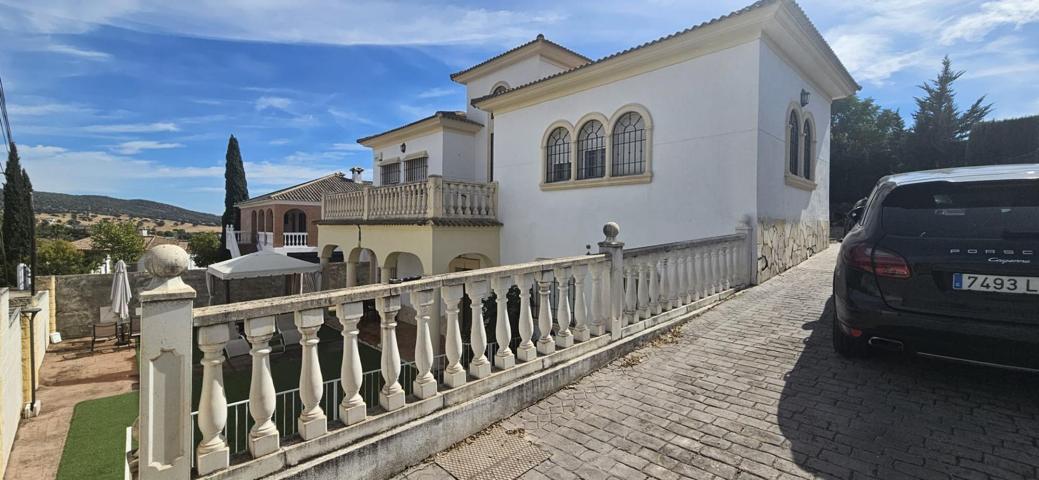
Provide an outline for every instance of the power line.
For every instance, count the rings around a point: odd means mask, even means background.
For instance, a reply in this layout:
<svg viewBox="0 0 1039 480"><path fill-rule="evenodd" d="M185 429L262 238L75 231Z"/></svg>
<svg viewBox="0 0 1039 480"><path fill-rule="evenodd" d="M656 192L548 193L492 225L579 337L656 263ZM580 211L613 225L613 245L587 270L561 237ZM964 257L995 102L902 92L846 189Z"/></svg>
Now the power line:
<svg viewBox="0 0 1039 480"><path fill-rule="evenodd" d="M4 144L5 150L9 151L10 146L13 141L13 136L11 131L10 124L6 107L6 97L3 86L2 77L0 77L0 123L2 123L3 127Z"/></svg>

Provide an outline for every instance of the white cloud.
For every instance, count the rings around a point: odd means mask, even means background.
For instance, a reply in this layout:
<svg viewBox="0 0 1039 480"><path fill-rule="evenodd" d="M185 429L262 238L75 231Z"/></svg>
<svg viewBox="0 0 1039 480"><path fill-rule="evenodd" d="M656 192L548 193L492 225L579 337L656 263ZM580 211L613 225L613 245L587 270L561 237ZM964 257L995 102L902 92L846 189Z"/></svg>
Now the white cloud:
<svg viewBox="0 0 1039 480"><path fill-rule="evenodd" d="M122 124L100 125L94 125L83 127L84 131L96 133L144 133L167 132L175 132L180 130L176 124L171 122L156 122L154 123Z"/></svg>
<svg viewBox="0 0 1039 480"><path fill-rule="evenodd" d="M437 98L452 95L458 92L454 89L437 87L436 88L432 88L419 93L417 96L419 98Z"/></svg>
<svg viewBox="0 0 1039 480"><path fill-rule="evenodd" d="M1039 0L997 0L984 3L980 6L980 11L957 18L950 24L944 27L940 40L943 45L950 45L959 40L975 41L979 40L998 27L1005 25L1013 25L1016 29L1027 24L1039 21Z"/></svg>
<svg viewBox="0 0 1039 480"><path fill-rule="evenodd" d="M276 139L273 139L269 141L268 142L269 145L279 146L288 144L292 141L291 140L284 138L280 138Z"/></svg>
<svg viewBox="0 0 1039 480"><path fill-rule="evenodd" d="M334 143L331 147L332 150L340 151L355 152L367 152L371 150L367 147L356 143Z"/></svg>
<svg viewBox="0 0 1039 480"><path fill-rule="evenodd" d="M95 60L109 60L113 55L103 52L78 48L73 46L62 44L52 44L46 47L46 51L73 56L86 59Z"/></svg>
<svg viewBox="0 0 1039 480"><path fill-rule="evenodd" d="M153 141L128 141L120 144L112 149L116 152L125 155L133 155L145 150L168 149L183 147L185 145L178 143L165 143Z"/></svg>
<svg viewBox="0 0 1039 480"><path fill-rule="evenodd" d="M285 111L290 108L293 103L291 99L283 97L269 96L262 96L255 101L255 109L258 111L262 111L268 109L276 109Z"/></svg>
<svg viewBox="0 0 1039 480"><path fill-rule="evenodd" d="M9 114L13 116L34 116L59 115L85 113L90 113L94 110L81 106L56 102L27 105L21 104L12 104L8 106Z"/></svg>
<svg viewBox="0 0 1039 480"><path fill-rule="evenodd" d="M355 123L358 123L371 126L379 126L378 122L376 122L368 118L352 112L341 110L333 107L328 109L328 113L338 120Z"/></svg>

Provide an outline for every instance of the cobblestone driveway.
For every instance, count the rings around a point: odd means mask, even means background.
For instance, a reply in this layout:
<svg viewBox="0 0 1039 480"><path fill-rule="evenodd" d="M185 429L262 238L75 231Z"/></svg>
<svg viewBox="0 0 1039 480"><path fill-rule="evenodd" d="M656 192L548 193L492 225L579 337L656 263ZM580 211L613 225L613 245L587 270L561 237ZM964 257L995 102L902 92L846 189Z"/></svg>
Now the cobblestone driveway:
<svg viewBox="0 0 1039 480"><path fill-rule="evenodd" d="M746 292L686 324L674 343L648 347L600 370L505 421L501 427L521 433L549 456L519 478L530 479L757 478L826 478L1025 479L1039 476L1039 376L885 354L851 362L839 358L830 348L830 284L836 246L780 276ZM401 478L453 478L439 463L428 463L404 473ZM463 447L439 456L478 455L478 449Z"/></svg>

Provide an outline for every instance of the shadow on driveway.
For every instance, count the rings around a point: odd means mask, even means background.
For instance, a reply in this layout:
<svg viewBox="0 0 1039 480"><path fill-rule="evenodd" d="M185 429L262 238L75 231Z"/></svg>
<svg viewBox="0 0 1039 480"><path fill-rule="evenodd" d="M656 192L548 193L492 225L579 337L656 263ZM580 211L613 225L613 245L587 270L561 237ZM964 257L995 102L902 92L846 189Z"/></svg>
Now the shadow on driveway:
<svg viewBox="0 0 1039 480"><path fill-rule="evenodd" d="M876 352L868 358L845 360L833 351L831 341L832 298L820 318L802 325L812 332L795 367L787 376L779 407L779 427L789 442L797 463L806 470L824 478L1026 479L1039 478L1039 375L937 361L887 352Z"/></svg>

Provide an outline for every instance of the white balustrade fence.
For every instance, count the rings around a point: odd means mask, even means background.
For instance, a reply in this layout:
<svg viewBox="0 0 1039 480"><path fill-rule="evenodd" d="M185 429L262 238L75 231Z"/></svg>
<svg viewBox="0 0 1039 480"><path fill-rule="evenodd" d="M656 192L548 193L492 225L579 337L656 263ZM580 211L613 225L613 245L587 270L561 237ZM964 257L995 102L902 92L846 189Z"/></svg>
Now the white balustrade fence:
<svg viewBox="0 0 1039 480"><path fill-rule="evenodd" d="M289 247L290 246L308 246L308 232L287 232L283 234L283 246Z"/></svg>
<svg viewBox="0 0 1039 480"><path fill-rule="evenodd" d="M188 258L180 248L152 249L144 264L156 279L151 289L142 293L142 399L164 399L141 403L139 465L140 478L186 478L193 466L199 476L231 469L230 454L245 451L257 460L280 450L283 437L306 443L326 435L348 434L355 426L439 395L445 389L468 389L475 394L493 387L494 383L469 381L507 373L518 365L558 354L609 333L602 346L623 338L625 324L644 310L646 316L692 303L697 298L741 286L749 276L748 231L722 237L624 251L615 223L606 225L599 254L548 260L433 276L406 283L372 285L224 305L190 309L194 292L179 279ZM291 313L301 334L299 389L276 393L270 369L271 339L275 332L275 316ZM230 339L228 324L243 322L252 360L249 400L229 405L223 387L222 350ZM332 311L342 326L342 351L339 380L324 380L317 350L317 331ZM374 301L380 321L380 369L363 373L358 347L358 327L366 301ZM402 362L396 320L404 294L416 308L414 362ZM191 370L183 362L192 357L191 326L196 327L202 374L198 413L190 414ZM442 301L445 326L444 355L434 358L430 322L438 296ZM513 286L519 290L517 332L512 332L506 298ZM494 318L483 319L482 301L495 295L499 299ZM463 340L460 308L468 308L471 322L468 337ZM485 212L486 204L459 202L461 211ZM317 442L309 445L325 454L333 443ZM547 360L537 368L548 368L555 361Z"/></svg>
<svg viewBox="0 0 1039 480"><path fill-rule="evenodd" d="M497 184L447 180L432 174L426 181L377 187L366 187L358 191L326 195L322 202L322 218L326 220L428 219L468 219L495 220L497 216Z"/></svg>

